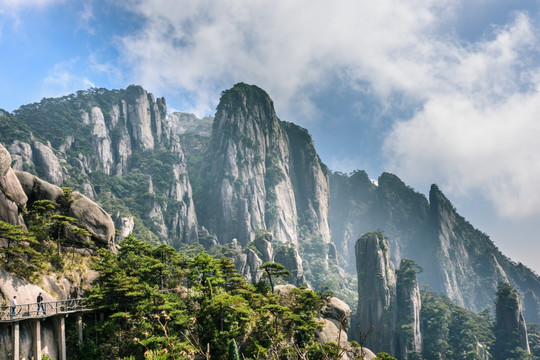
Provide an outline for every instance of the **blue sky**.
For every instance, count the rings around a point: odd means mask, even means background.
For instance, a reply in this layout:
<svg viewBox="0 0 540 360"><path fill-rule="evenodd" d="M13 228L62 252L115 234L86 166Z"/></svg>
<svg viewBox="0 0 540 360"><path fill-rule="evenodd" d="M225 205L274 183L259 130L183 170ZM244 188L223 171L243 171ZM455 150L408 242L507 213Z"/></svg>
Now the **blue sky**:
<svg viewBox="0 0 540 360"><path fill-rule="evenodd" d="M375 1L263 0L192 1L139 0L111 1L23 0L0 0L0 108L10 111L45 97L62 96L87 87L125 88L128 84L140 84L156 96L165 96L170 110L193 112L200 116L213 115L221 92L240 81L261 86L273 98L279 118L307 127L324 162L332 169L345 172L363 168L374 179L383 171L393 172L418 191L426 194L431 183L437 183L458 209L475 226L490 236L504 253L540 272L538 224L540 220L540 56L540 4L538 0L385 0Z"/></svg>

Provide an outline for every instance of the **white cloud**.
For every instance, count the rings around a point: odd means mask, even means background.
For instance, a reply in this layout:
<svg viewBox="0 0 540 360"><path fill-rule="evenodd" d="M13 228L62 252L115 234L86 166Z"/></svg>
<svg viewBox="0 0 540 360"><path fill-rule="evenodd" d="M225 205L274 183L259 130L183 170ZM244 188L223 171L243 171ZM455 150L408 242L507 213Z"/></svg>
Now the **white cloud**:
<svg viewBox="0 0 540 360"><path fill-rule="evenodd" d="M73 93L78 90L91 88L95 86L93 82L84 76L77 75L74 71L77 63L77 59L72 59L72 60L56 64L49 72L47 76L42 83L42 97L58 97Z"/></svg>
<svg viewBox="0 0 540 360"><path fill-rule="evenodd" d="M423 108L410 119L395 124L384 146L391 161L392 169L409 181L420 181L427 178L442 185L445 190L455 194L479 191L492 201L501 215L515 218L540 214L540 194L537 190L537 185L540 181L540 123L538 117L540 113L540 84L538 76L540 67L524 67L525 52L538 42L526 15L519 15L512 24L498 31L494 39L477 45L472 49L456 48L457 59L439 72L440 78L445 79L444 86L437 88L438 81L434 80L426 99Z"/></svg>
<svg viewBox="0 0 540 360"><path fill-rule="evenodd" d="M123 38L123 56L134 65L137 78L148 87L158 89L182 88L198 94L199 107L207 106L211 111L216 101L216 88L224 89L239 81L258 84L269 92L278 105L298 111L299 106L313 112L313 105L308 100L310 88L326 87L330 75L337 72L345 72L354 79L370 78L378 92L390 91L397 86L422 86L416 81L411 83L410 76L421 71L416 68L415 58L396 63L396 57L405 52L417 41L418 34L436 25L433 11L440 6L440 1L418 1L406 2L391 0L376 2L337 1L330 4L325 1L229 1L225 2L205 1L178 1L173 4L160 0L132 1L125 7L144 15L145 25L141 32ZM405 65L412 69L407 73L402 72ZM377 73L380 68L386 69L384 74Z"/></svg>
<svg viewBox="0 0 540 360"><path fill-rule="evenodd" d="M27 8L43 8L52 4L64 2L66 0L0 0L0 14L5 13L13 15L18 11Z"/></svg>
<svg viewBox="0 0 540 360"><path fill-rule="evenodd" d="M121 39L121 55L134 69L134 78L154 92L180 91L192 94L196 103L191 110L199 115L212 113L220 91L239 81L256 84L268 91L282 112L312 114L318 109L310 99L318 90L334 86L331 82L338 76L352 88L361 87L380 99L383 108L393 109L392 96L399 93L401 99L421 106L411 117L395 124L384 146L391 169L409 181L419 181L423 179L441 184L445 190L464 193L480 189L497 205L501 213L512 216L540 213L540 195L536 196L533 187L540 179L538 138L540 134L535 116L538 112L540 71L529 53L538 46L537 30L526 14L517 14L511 23L501 27L492 27L481 40L473 43L457 38L451 26L459 15L459 0L383 0L375 2L340 0L330 3L320 0L200 1L130 0L124 6L143 17L141 30ZM342 168L349 168L350 164L338 164Z"/></svg>

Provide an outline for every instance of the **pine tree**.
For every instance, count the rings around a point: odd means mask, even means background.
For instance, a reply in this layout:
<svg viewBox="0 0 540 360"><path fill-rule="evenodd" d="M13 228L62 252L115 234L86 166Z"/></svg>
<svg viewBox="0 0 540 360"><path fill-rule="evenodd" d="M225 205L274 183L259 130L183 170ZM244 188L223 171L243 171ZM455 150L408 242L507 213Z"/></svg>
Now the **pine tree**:
<svg viewBox="0 0 540 360"><path fill-rule="evenodd" d="M240 360L240 359L236 342L234 338L230 340L228 346L228 360Z"/></svg>

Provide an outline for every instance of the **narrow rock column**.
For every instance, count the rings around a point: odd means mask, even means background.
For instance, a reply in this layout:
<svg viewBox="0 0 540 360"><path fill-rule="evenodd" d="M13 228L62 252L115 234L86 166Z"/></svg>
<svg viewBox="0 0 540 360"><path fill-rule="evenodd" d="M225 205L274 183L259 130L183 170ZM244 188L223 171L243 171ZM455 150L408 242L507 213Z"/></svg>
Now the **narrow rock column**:
<svg viewBox="0 0 540 360"><path fill-rule="evenodd" d="M375 352L386 352L393 356L396 355L395 331L397 322L396 291L396 276L394 266L390 260L389 246L386 238L379 232L363 234L356 243L355 249L358 277L358 290L357 325L361 326L364 336L370 328L374 327L371 335L367 337L364 346Z"/></svg>
<svg viewBox="0 0 540 360"><path fill-rule="evenodd" d="M82 315L83 314L79 313L75 316L77 317L77 322L78 338L80 346L82 346L83 340L83 326Z"/></svg>
<svg viewBox="0 0 540 360"><path fill-rule="evenodd" d="M17 321L13 323L13 331L12 335L13 345L13 360L19 360L20 348L20 339L19 322Z"/></svg>
<svg viewBox="0 0 540 360"><path fill-rule="evenodd" d="M33 333L34 345L34 359L39 360L41 360L42 357L41 352L41 319L40 321L39 319L34 321L33 327L34 335Z"/></svg>
<svg viewBox="0 0 540 360"><path fill-rule="evenodd" d="M62 315L55 317L56 328L57 332L58 339L57 337L58 347L58 356L59 356L58 360L67 360L66 353L66 348L65 325L65 317Z"/></svg>

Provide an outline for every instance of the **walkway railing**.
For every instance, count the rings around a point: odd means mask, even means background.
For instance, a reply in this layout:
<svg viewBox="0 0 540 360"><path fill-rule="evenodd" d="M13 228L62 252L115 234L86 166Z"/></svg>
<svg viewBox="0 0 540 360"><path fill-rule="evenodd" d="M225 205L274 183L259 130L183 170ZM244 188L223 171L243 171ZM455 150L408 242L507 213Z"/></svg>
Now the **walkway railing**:
<svg viewBox="0 0 540 360"><path fill-rule="evenodd" d="M70 299L55 301L50 301L42 302L38 309L38 303L33 303L16 305L14 309L10 306L4 306L0 307L0 321L9 321L26 319L44 316L49 316L58 314L74 312L84 310L88 308L88 306L83 298L79 298L75 299Z"/></svg>

